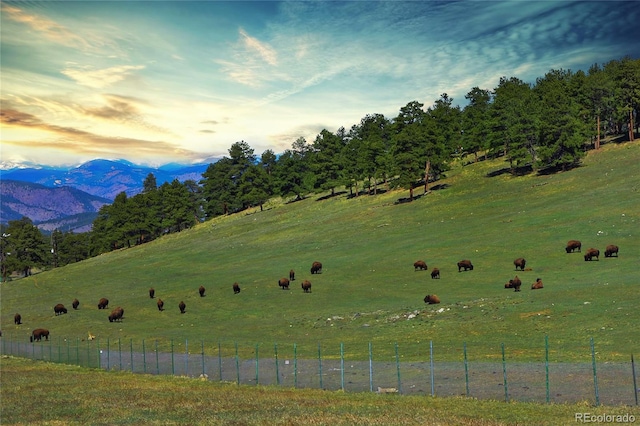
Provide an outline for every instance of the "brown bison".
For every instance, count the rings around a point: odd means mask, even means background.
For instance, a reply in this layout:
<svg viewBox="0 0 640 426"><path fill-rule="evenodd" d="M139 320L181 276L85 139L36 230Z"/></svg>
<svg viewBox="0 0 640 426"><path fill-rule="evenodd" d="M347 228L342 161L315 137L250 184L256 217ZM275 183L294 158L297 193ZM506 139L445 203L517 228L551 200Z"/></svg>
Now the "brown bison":
<svg viewBox="0 0 640 426"><path fill-rule="evenodd" d="M419 260L414 263L414 271L419 270L428 270L427 265L424 261L420 260Z"/></svg>
<svg viewBox="0 0 640 426"><path fill-rule="evenodd" d="M510 279L508 283L505 284L505 289L508 289L513 288L515 292L517 292L521 291L520 288L522 284L521 280L517 275L512 279Z"/></svg>
<svg viewBox="0 0 640 426"><path fill-rule="evenodd" d="M290 281L294 281L295 279L295 272L292 268L289 272L289 279Z"/></svg>
<svg viewBox="0 0 640 426"><path fill-rule="evenodd" d="M312 265L311 270L310 269L311 274L318 274L322 272L322 264L319 262L315 261Z"/></svg>
<svg viewBox="0 0 640 426"><path fill-rule="evenodd" d="M515 260L514 261L515 268L516 270L519 268L523 271L524 271L526 263L526 260L523 258L519 258Z"/></svg>
<svg viewBox="0 0 640 426"><path fill-rule="evenodd" d="M204 297L205 293L205 287L201 285L199 288L199 293L200 297Z"/></svg>
<svg viewBox="0 0 640 426"><path fill-rule="evenodd" d="M149 296L152 300L155 296L155 290L154 288L150 288L149 291Z"/></svg>
<svg viewBox="0 0 640 426"><path fill-rule="evenodd" d="M235 295L236 294L240 293L241 290L239 285L236 281L233 285L233 290Z"/></svg>
<svg viewBox="0 0 640 426"><path fill-rule="evenodd" d="M463 267L465 271L474 269L472 264L470 260L463 260L459 262L458 261L457 265L459 269L459 273Z"/></svg>
<svg viewBox="0 0 640 426"><path fill-rule="evenodd" d="M32 342L37 341L41 341L42 337L46 337L45 338L47 341L50 333L49 330L40 328L32 331L32 335L30 337L30 341Z"/></svg>
<svg viewBox="0 0 640 426"><path fill-rule="evenodd" d="M72 306L74 310L77 310L79 305L79 301L77 298L72 301Z"/></svg>
<svg viewBox="0 0 640 426"><path fill-rule="evenodd" d="M109 300L105 298L101 298L99 301L98 305L98 309L106 309L108 306Z"/></svg>
<svg viewBox="0 0 640 426"><path fill-rule="evenodd" d="M543 287L543 283L541 279L539 278L537 278L536 282L532 284L531 289L533 290L538 289L542 289Z"/></svg>
<svg viewBox="0 0 640 426"><path fill-rule="evenodd" d="M186 305L183 300L179 303L179 307L181 314L183 314L185 313Z"/></svg>
<svg viewBox="0 0 640 426"><path fill-rule="evenodd" d="M164 310L163 305L164 307L164 303L160 297L157 301L157 306L159 310L159 311L163 311Z"/></svg>
<svg viewBox="0 0 640 426"><path fill-rule="evenodd" d="M618 258L618 253L619 249L617 245L607 245L605 251L605 257L613 257L614 253L616 258L617 256Z"/></svg>
<svg viewBox="0 0 640 426"><path fill-rule="evenodd" d="M301 285L301 287L305 293L310 293L311 291L311 282L307 280L304 280Z"/></svg>
<svg viewBox="0 0 640 426"><path fill-rule="evenodd" d="M65 308L63 304L58 304L54 306L54 311L55 315L60 315L65 314L67 313L67 309Z"/></svg>
<svg viewBox="0 0 640 426"><path fill-rule="evenodd" d="M14 323L17 325L23 324L21 322L21 315L18 313L17 312L14 316Z"/></svg>
<svg viewBox="0 0 640 426"><path fill-rule="evenodd" d="M439 279L440 277L440 272L438 268L433 268L432 272L431 273L431 278L434 279Z"/></svg>
<svg viewBox="0 0 640 426"><path fill-rule="evenodd" d="M109 321L109 322L120 321L121 321L123 317L124 311L121 307L116 307L111 313L108 317Z"/></svg>
<svg viewBox="0 0 640 426"><path fill-rule="evenodd" d="M278 285L282 288L280 289L286 290L284 289L288 290L289 288L290 280L284 277L280 279L279 278Z"/></svg>
<svg viewBox="0 0 640 426"><path fill-rule="evenodd" d="M600 253L598 249L593 248L589 248L584 256L585 261L591 261L595 256L596 260L599 260L599 255Z"/></svg>
<svg viewBox="0 0 640 426"><path fill-rule="evenodd" d="M440 300L437 295L433 294L434 295L429 295L425 296L424 301L425 303L430 304L439 304L440 302Z"/></svg>
<svg viewBox="0 0 640 426"><path fill-rule="evenodd" d="M566 251L566 253L570 253L577 249L578 252L582 251L581 250L581 242L577 240L569 240L567 244L565 249Z"/></svg>

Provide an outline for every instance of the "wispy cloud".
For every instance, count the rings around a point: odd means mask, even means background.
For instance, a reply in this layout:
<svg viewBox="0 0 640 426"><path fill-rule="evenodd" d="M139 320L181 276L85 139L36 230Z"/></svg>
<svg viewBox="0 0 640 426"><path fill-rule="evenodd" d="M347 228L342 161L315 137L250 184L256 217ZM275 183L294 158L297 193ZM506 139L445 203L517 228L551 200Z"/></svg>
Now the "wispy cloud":
<svg viewBox="0 0 640 426"><path fill-rule="evenodd" d="M145 66L139 65L123 65L100 69L95 69L91 66L82 66L68 67L60 72L78 83L78 84L92 88L101 89L119 82L132 75L134 71L140 70L145 68Z"/></svg>
<svg viewBox="0 0 640 426"><path fill-rule="evenodd" d="M244 29L240 29L239 32L243 45L249 55L257 54L261 59L270 65L274 66L277 65L277 53L268 43L262 42L256 38L249 36Z"/></svg>

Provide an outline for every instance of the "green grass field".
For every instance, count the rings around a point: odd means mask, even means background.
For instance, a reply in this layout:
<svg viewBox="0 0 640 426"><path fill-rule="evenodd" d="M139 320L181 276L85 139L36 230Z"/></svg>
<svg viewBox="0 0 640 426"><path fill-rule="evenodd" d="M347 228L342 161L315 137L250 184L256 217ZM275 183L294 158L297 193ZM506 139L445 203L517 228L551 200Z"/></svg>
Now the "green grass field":
<svg viewBox="0 0 640 426"><path fill-rule="evenodd" d="M169 376L134 375L126 372L110 372L7 357L0 359L2 370L2 425L18 425L157 424L167 425L184 424L267 425L482 425L576 425L576 413L588 413L592 416L633 416L636 422L640 417L640 408L626 406L610 407L606 406L594 407L587 404L554 404L546 405L516 402L506 403L493 400L480 401L470 398L434 398L422 396L399 396L386 394L330 392L319 390L300 390L279 387L245 386Z"/></svg>
<svg viewBox="0 0 640 426"><path fill-rule="evenodd" d="M337 357L340 343L344 343L346 359L367 359L367 342L372 342L378 358L391 357L397 341L405 360L423 359L429 341L433 341L442 360L459 360L464 341L476 359L499 359L501 342L512 356L522 360L540 360L544 353L544 335L548 335L551 361L590 360L589 339L594 338L600 360L628 360L631 353L640 354L640 267L640 143L610 144L587 155L581 167L565 173L513 177L509 173L486 176L506 166L501 159L463 166L457 163L439 184L446 186L410 203L396 204L408 191L396 191L348 199L345 194L319 200L322 194L294 203L270 202L263 212L253 211L215 219L178 234L170 235L145 245L119 251L1 285L2 335L27 341L33 328L49 328L52 338L83 339L90 332L103 342L110 339L158 340L162 351L173 340L205 340L211 353L219 340L230 348L235 341L249 359L256 344L285 346L297 343L300 357L314 358L318 343L327 348L326 357ZM592 246L601 250L600 261L585 262L581 253L565 254L564 247L569 239L582 240L583 251ZM281 291L276 282L293 268L297 274L290 291ZM108 323L107 316L116 305L125 308L123 323ZM524 282L520 293L504 289L504 283L517 274ZM147 291L151 286L165 303L165 311L160 313ZM621 248L619 258L604 258L605 245L616 244ZM524 256L531 271L516 272L512 260ZM458 273L456 262L470 258L475 270ZM324 264L322 275L310 275L309 268L316 259ZM425 294L437 294L443 303L427 306L423 301ZM63 302L70 313L54 317L53 305ZM426 260L430 271L414 271L413 264L418 259ZM299 285L304 278L312 281L312 293L304 294ZM540 276L546 288L532 292L529 286ZM108 311L96 309L100 297L110 299ZM440 268L441 280L430 279L432 267ZM13 314L20 312L24 325L13 325ZM80 299L79 311L70 309L73 298ZM232 283L239 282L242 292L234 296ZM199 285L207 287L206 298L198 296ZM177 303L186 302L186 314L180 314Z"/></svg>

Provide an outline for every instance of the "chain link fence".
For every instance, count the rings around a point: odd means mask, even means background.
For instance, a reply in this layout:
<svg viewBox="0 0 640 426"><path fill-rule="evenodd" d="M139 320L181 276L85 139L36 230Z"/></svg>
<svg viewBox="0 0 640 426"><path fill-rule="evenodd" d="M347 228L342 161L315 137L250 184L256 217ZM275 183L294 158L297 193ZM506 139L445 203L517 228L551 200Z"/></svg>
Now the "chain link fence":
<svg viewBox="0 0 640 426"><path fill-rule="evenodd" d="M239 348L237 343L231 345L218 342L190 341L171 342L159 350L158 342L125 340L107 341L61 338L29 343L6 334L1 340L1 354L93 368L128 371L135 373L182 376L250 385L277 385L285 387L367 392L396 393L406 395L465 396L483 399L545 403L576 403L585 402L595 405L638 405L639 392L633 356L626 362L597 362L593 339L590 352L579 362L553 362L548 355L548 343L545 358L539 362L514 362L505 355L505 346L501 346L495 361L479 360L468 357L466 344L455 350L461 361L439 360L437 354L451 352L453 348L440 348L431 341L425 349L425 360L418 362L402 361L402 348L395 344L395 357L378 360L371 344L368 344L369 360L354 360L345 355L344 347L332 348L322 346L301 348L296 345L265 347Z"/></svg>

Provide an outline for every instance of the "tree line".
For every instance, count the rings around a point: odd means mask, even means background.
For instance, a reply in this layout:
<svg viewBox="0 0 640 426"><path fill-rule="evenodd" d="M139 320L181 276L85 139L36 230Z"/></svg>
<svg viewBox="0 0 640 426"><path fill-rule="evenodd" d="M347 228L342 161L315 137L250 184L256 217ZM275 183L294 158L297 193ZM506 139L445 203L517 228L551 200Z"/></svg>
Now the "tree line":
<svg viewBox="0 0 640 426"><path fill-rule="evenodd" d="M516 77L502 77L492 90L473 87L465 96L466 104L462 109L444 92L429 108L414 100L400 108L397 117L389 118L377 113L368 114L348 129L342 127L333 132L324 128L311 142L300 136L280 156L269 149L258 156L246 141L235 142L221 160L208 166L200 181L172 182L158 186L152 173L144 180L142 193L129 197L123 191L112 204L101 207L91 232L79 235L54 231L48 242L27 218L10 222L2 234L12 234L2 239L2 273L5 278L8 271L28 271L32 266L55 267L113 250L150 241L166 233L178 232L208 219L263 205L274 196L300 200L310 193L329 192L334 195L337 188L346 188L351 196L377 193L380 186L386 189L401 188L409 191L409 201L414 198L414 188L436 181L448 170L453 159L469 156L474 161L484 158L504 157L512 173L567 170L579 164L587 149L598 149L603 137L622 134L625 140L633 141L638 127L637 118L640 102L640 60L627 57L600 65L594 64L587 72L553 69L532 83L527 83Z"/></svg>

